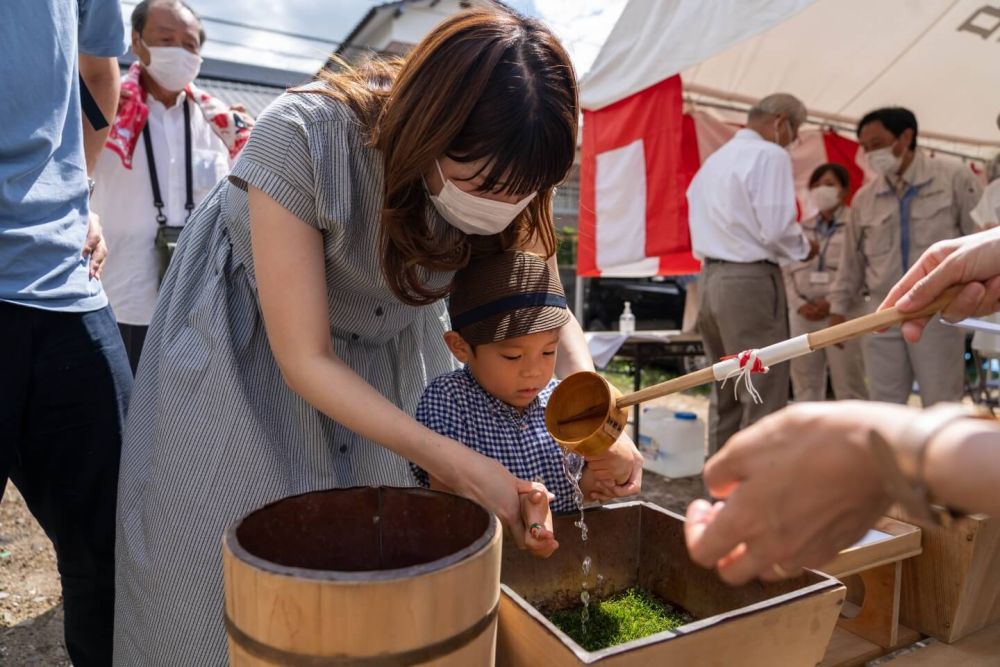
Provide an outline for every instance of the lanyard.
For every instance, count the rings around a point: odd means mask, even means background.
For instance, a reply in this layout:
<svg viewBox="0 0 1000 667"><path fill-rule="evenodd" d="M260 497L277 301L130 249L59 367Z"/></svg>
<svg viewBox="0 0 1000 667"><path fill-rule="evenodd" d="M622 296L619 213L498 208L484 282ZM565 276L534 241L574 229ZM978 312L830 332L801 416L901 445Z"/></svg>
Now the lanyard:
<svg viewBox="0 0 1000 667"><path fill-rule="evenodd" d="M837 223L835 218L830 218L829 225L827 231L821 236L825 239L818 254L818 266L817 270L821 272L825 270L825 255L832 238L836 230ZM821 235L819 231L819 226L823 219L818 219L815 231L818 241Z"/></svg>
<svg viewBox="0 0 1000 667"><path fill-rule="evenodd" d="M910 221L911 205L913 200L918 193L922 185L909 185L904 192L899 200L900 212L901 238L901 248L902 270L904 274L909 270L910 266L909 256L910 252Z"/></svg>
<svg viewBox="0 0 1000 667"><path fill-rule="evenodd" d="M185 99L183 108L185 127L185 181L186 197L185 208L187 212L185 221L190 218L191 213L195 207L193 199L192 144L190 117L190 107L187 99ZM161 195L149 127L148 119L143 129L143 136L147 157L154 204L158 212L156 218L158 225L166 225L167 218L163 211L164 203Z"/></svg>

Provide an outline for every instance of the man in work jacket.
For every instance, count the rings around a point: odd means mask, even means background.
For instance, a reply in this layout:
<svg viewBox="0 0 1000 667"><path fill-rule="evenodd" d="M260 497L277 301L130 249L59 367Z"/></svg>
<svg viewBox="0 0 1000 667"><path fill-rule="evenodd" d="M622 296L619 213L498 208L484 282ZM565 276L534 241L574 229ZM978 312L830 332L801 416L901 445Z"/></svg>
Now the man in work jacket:
<svg viewBox="0 0 1000 667"><path fill-rule="evenodd" d="M980 198L981 187L970 170L959 163L936 159L917 148L917 121L912 112L901 107L876 109L862 118L858 125L858 137L870 166L880 177L864 186L854 197L840 267L831 295L831 326L844 320L851 303L866 289L869 296L866 310L871 313L910 266L934 243L976 231L970 213ZM960 400L963 388L964 364L964 331L934 320L929 324L919 343L906 343L898 327L865 337L862 347L871 400L906 404L915 378L923 405Z"/></svg>

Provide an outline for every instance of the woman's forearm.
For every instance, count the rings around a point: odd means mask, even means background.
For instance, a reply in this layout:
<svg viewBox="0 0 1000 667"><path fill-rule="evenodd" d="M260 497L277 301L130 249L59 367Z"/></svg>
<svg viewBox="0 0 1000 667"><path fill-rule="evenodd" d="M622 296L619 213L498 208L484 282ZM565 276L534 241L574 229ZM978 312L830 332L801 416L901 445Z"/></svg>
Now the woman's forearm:
<svg viewBox="0 0 1000 667"><path fill-rule="evenodd" d="M571 318L560 330L560 340L557 357L556 374L559 378L564 378L576 372L583 371L595 371L594 364L582 328L575 317Z"/></svg>
<svg viewBox="0 0 1000 667"><path fill-rule="evenodd" d="M582 328L575 315L572 315L570 319L560 330L560 341L558 349L556 368L556 376L562 379L576 372L595 370L592 358ZM559 275L559 271L557 258L554 254L547 262L549 268L555 275Z"/></svg>
<svg viewBox="0 0 1000 667"><path fill-rule="evenodd" d="M463 455L471 452L462 445L423 426L384 397L332 353L298 358L283 368L286 381L292 389L312 406L359 435L388 448L426 470L435 477L454 489Z"/></svg>

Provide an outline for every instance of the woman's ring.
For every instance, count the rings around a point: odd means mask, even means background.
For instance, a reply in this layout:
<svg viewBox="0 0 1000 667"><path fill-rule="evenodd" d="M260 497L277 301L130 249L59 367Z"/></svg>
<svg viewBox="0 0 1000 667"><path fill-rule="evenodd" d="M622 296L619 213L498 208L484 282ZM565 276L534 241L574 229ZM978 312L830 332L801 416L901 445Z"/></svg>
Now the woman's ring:
<svg viewBox="0 0 1000 667"><path fill-rule="evenodd" d="M537 538L537 534L544 528L542 524L536 522L529 525L529 531L532 535L532 536Z"/></svg>

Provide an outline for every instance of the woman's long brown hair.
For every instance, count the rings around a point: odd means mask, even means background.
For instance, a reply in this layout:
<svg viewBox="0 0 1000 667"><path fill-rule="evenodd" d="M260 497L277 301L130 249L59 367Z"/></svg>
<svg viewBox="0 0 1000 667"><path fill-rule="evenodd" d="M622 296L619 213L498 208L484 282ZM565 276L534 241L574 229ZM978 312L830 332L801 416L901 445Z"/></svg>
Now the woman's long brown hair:
<svg viewBox="0 0 1000 667"><path fill-rule="evenodd" d="M359 67L322 75L329 85L327 94L350 106L368 130L372 146L383 153L385 194L381 228L382 269L391 288L402 301L415 305L425 305L445 296L449 289L431 289L426 283L426 270L451 271L464 267L473 251L484 243L450 228L444 235L432 233L426 216L429 200L422 179L441 155L463 163L485 160L479 191L523 195L539 193L517 220L494 240L493 248L540 247L551 257L557 247L552 212L553 188L565 179L574 161L578 123L578 96L571 60L552 33L538 22L500 8L464 11L440 23L402 62L371 61Z"/></svg>

